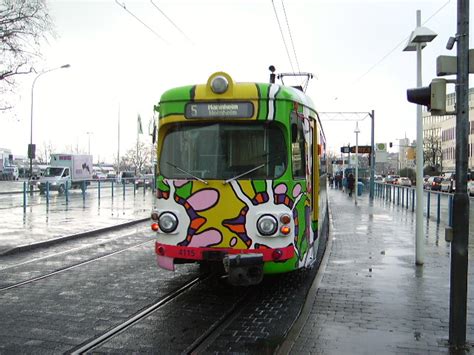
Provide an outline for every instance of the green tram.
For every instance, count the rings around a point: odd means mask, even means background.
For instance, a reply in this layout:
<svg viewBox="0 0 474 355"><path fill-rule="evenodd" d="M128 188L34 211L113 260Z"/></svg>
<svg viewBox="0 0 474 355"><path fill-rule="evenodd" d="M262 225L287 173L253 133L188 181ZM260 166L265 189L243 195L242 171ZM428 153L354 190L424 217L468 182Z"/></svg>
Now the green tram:
<svg viewBox="0 0 474 355"><path fill-rule="evenodd" d="M265 274L284 273L312 266L315 262L321 236L328 231L326 145L325 136L317 113L310 98L296 88L269 83L236 83L227 73L218 72L211 75L205 84L173 88L164 93L155 109L159 113L158 132L156 192L156 208L152 213L152 228L156 233L155 250L159 267L173 271L177 264L197 262L209 269L220 269L227 273L230 283L236 285L248 285L260 283Z"/></svg>

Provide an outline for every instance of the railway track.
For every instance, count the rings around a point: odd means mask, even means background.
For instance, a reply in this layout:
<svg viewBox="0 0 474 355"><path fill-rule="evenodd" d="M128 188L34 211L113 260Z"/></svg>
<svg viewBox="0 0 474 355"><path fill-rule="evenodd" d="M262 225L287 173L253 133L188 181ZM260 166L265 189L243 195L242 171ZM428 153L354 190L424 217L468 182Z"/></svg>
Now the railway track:
<svg viewBox="0 0 474 355"><path fill-rule="evenodd" d="M15 288L30 284L58 274L95 262L106 258L111 257L129 250L140 246L154 242L154 240L149 240L147 241L138 243L131 246L114 251L105 255L97 256L87 260L73 264L39 276L30 279L15 283L11 285L0 287L0 292L9 290ZM34 260L35 261L42 260L70 252L72 250L68 250L60 253L58 253ZM1 270L10 269L34 262L30 261L28 262L24 262L20 264L10 266ZM75 251L82 249L87 249L92 246L87 246L87 247L72 249Z"/></svg>

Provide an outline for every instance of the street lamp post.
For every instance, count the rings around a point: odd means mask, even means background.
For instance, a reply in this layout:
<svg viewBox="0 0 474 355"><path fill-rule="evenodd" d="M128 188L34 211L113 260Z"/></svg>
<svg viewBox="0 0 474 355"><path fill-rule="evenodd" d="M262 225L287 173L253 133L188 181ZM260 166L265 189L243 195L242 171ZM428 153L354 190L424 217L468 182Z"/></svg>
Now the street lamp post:
<svg viewBox="0 0 474 355"><path fill-rule="evenodd" d="M90 135L94 133L92 132L86 132L86 133L88 136L88 153L90 156Z"/></svg>
<svg viewBox="0 0 474 355"><path fill-rule="evenodd" d="M37 75L33 81L31 91L31 98L30 117L31 121L30 122L30 143L28 147L28 154L30 165L30 178L31 178L33 174L32 161L35 157L35 147L33 144L33 118L34 96L34 90L35 84L39 77L43 76L42 75L58 69L68 68L71 66L68 64L66 64L59 67L50 69L42 72Z"/></svg>
<svg viewBox="0 0 474 355"><path fill-rule="evenodd" d="M423 133L422 110L421 105L417 105L417 113L416 164L416 265L423 265L424 261L424 255L423 240L424 238L423 223L423 168L424 164L423 159ZM422 59L421 50L425 47L427 42L431 42L437 35L433 31L421 26L421 11L417 9L416 18L416 29L412 32L404 51L416 51L417 55L417 88L422 88Z"/></svg>

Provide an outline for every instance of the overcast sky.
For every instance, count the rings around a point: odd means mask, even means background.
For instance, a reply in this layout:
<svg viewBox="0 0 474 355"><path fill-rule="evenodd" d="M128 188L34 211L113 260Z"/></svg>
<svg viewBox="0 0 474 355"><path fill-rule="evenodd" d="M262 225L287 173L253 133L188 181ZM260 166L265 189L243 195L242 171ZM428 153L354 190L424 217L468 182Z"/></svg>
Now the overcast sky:
<svg viewBox="0 0 474 355"><path fill-rule="evenodd" d="M420 8L424 25L439 34L423 51L423 84L427 85L436 75L435 63L437 55L455 55L456 51L445 50L447 39L456 33L456 0L413 1L363 0L298 0L284 1L286 19L281 0L273 0L291 58L291 64L284 45L271 0L154 0L155 4L178 26L178 30L147 0L119 0L123 5L150 28L146 27L113 0L49 0L48 2L57 36L42 47L44 58L37 66L38 72L70 63L71 68L58 70L45 74L37 80L34 90L33 141L39 149L48 141L60 152L73 145L87 153L89 142L95 163L98 159L111 162L118 149L117 124L120 110L120 154L136 146L136 115L141 115L145 132L153 114L153 108L164 91L172 87L206 82L211 73L225 70L237 81L267 82L269 77L268 65L274 65L278 72L305 71L315 75L307 90L321 114L329 146L336 150L343 144L355 144L355 115L344 115L345 121L337 120L323 112L367 112L375 109L375 142L393 142L406 136L412 141L416 136L416 107L406 101L406 88L416 87L416 56L414 52L402 52L408 37L416 24L416 10ZM30 137L30 120L31 88L35 75L23 79L18 92L20 101L14 112L0 119L0 147L12 149L14 155L25 155ZM367 116L360 124L359 145L370 144L370 120ZM140 136L141 141L150 143L150 137L145 134ZM288 34L287 20L289 25L294 47ZM454 91L454 86L449 86L448 92Z"/></svg>

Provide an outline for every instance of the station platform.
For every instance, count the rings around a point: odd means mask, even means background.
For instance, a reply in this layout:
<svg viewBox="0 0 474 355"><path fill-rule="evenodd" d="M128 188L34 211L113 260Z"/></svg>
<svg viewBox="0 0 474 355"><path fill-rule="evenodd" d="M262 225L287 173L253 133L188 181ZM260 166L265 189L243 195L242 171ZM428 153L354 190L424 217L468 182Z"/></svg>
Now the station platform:
<svg viewBox="0 0 474 355"><path fill-rule="evenodd" d="M368 194L363 194L355 205L354 200L341 190L329 189L329 198L331 218L327 260L323 260L322 269L312 286L301 316L280 348L279 354L452 354L448 346L449 328L450 257L450 244L444 240L444 225L425 219L424 266L415 265L415 214L408 210L376 197L373 202L369 202ZM468 293L467 338L469 344L474 339L474 298ZM467 283L472 286L474 279L471 272ZM471 260L468 265L471 271L473 264Z"/></svg>

